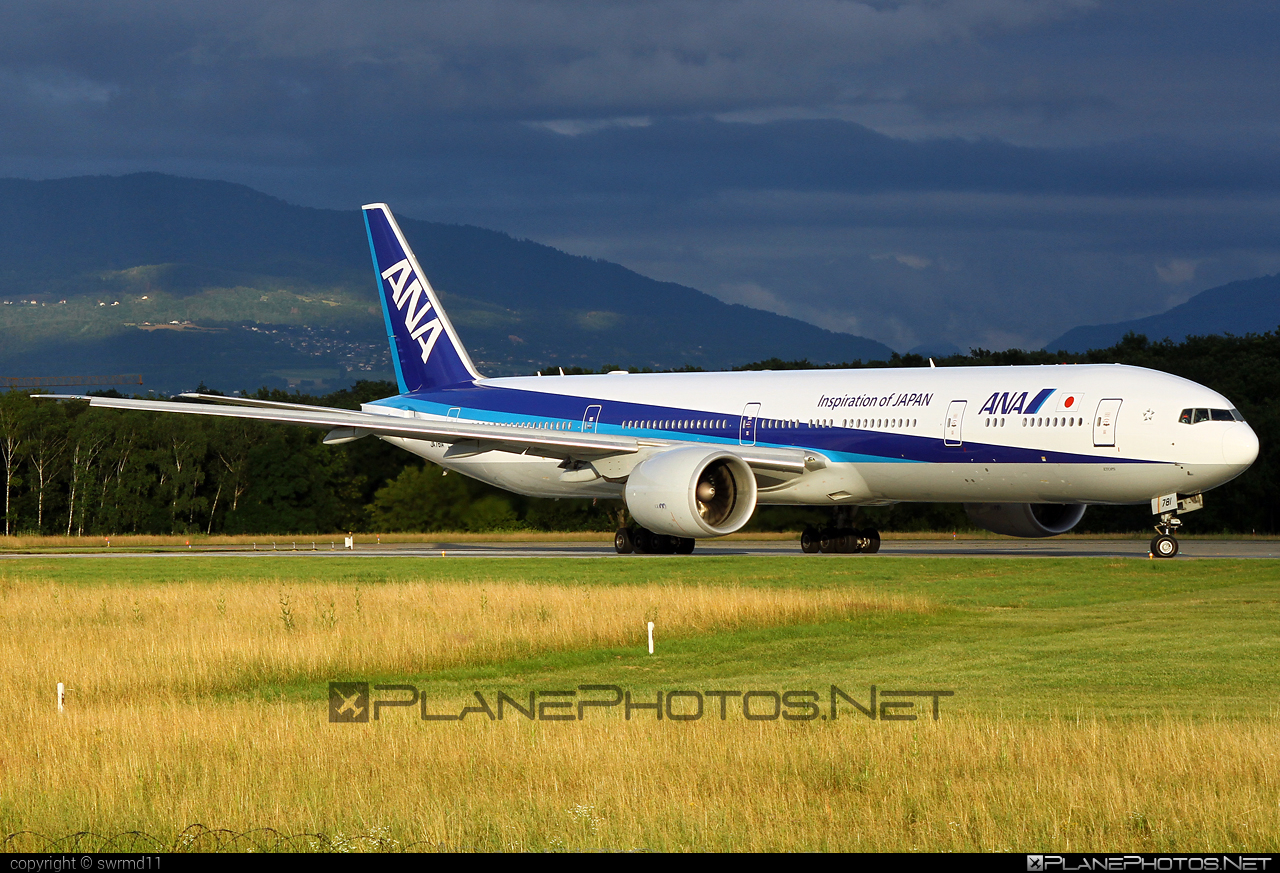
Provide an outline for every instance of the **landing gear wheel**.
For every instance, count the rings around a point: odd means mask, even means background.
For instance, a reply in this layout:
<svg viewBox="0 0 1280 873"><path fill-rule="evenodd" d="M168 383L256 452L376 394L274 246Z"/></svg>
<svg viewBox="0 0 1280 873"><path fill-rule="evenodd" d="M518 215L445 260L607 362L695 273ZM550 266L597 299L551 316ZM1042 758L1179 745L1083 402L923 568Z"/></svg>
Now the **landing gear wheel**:
<svg viewBox="0 0 1280 873"><path fill-rule="evenodd" d="M829 554L836 551L837 541L835 535L835 531L827 528L820 528L818 534L819 551L824 554Z"/></svg>
<svg viewBox="0 0 1280 873"><path fill-rule="evenodd" d="M860 532L858 537L861 544L861 551L866 554L874 554L878 552L880 547L880 537L879 532L873 529L869 529Z"/></svg>
<svg viewBox="0 0 1280 873"><path fill-rule="evenodd" d="M615 532L615 549L618 554L631 554L634 550L634 546L630 530L626 528L621 528Z"/></svg>
<svg viewBox="0 0 1280 873"><path fill-rule="evenodd" d="M802 533L800 539L801 548L803 553L808 554L819 553L820 547L817 530L811 527L806 527Z"/></svg>
<svg viewBox="0 0 1280 873"><path fill-rule="evenodd" d="M843 554L856 553L860 551L860 545L855 531L851 529L842 529L837 532L836 540L837 544L836 551Z"/></svg>
<svg viewBox="0 0 1280 873"><path fill-rule="evenodd" d="M679 542L679 538L667 535L650 533L650 543L649 552L655 554L675 554Z"/></svg>
<svg viewBox="0 0 1280 873"><path fill-rule="evenodd" d="M640 528L634 528L631 532L631 538L635 554L649 554L652 550L652 536L646 529Z"/></svg>
<svg viewBox="0 0 1280 873"><path fill-rule="evenodd" d="M677 541L677 545L675 551L677 554L686 555L693 553L696 541L692 538L682 538Z"/></svg>
<svg viewBox="0 0 1280 873"><path fill-rule="evenodd" d="M1151 552L1153 556L1163 558L1171 558L1176 556L1179 551L1179 546L1177 541L1174 537L1164 534L1155 536L1151 542Z"/></svg>

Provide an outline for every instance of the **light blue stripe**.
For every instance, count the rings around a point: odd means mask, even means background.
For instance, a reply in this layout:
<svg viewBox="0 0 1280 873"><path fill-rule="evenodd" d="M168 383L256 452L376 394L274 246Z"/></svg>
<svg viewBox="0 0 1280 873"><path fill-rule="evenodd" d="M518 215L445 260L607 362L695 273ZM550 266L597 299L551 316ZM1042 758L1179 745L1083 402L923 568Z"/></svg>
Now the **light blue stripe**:
<svg viewBox="0 0 1280 873"><path fill-rule="evenodd" d="M805 450L818 452L836 463L929 463L925 461L836 451L829 449L810 446L759 441L753 446L744 446L736 439L696 433L622 427L597 422L597 433L647 438L675 440L732 448L751 448L756 447ZM581 421L461 407L459 416L466 420L498 425L537 424L570 424L566 429L518 427L519 430L549 433L581 433ZM400 397L377 401L371 404L431 414L446 420L448 411L460 407L408 397Z"/></svg>
<svg viewBox="0 0 1280 873"><path fill-rule="evenodd" d="M375 270L375 280L378 291L378 298L381 304L385 325L392 354L391 355L399 390L402 395L408 392L407 384L402 373L399 350L390 318L387 304L385 291L370 228L367 209L363 214L372 259Z"/></svg>

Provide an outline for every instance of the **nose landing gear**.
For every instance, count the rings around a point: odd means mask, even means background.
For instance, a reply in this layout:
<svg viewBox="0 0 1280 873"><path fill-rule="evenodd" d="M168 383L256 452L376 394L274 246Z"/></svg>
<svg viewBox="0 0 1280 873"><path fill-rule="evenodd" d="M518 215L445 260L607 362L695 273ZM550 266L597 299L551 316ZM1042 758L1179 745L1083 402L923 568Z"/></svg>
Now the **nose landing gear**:
<svg viewBox="0 0 1280 873"><path fill-rule="evenodd" d="M1166 558L1175 557L1179 551L1179 545L1176 537L1177 531L1182 523L1178 515L1204 508L1204 498L1202 493L1198 492L1184 496L1174 493L1152 499L1152 512L1160 517L1155 527L1157 534L1151 541L1150 552L1153 557Z"/></svg>
<svg viewBox="0 0 1280 873"><path fill-rule="evenodd" d="M1151 553L1154 557L1167 558L1175 557L1179 551L1179 545L1175 534L1183 522L1172 513L1166 513L1161 515L1159 524L1155 526L1157 534L1151 541L1150 548Z"/></svg>

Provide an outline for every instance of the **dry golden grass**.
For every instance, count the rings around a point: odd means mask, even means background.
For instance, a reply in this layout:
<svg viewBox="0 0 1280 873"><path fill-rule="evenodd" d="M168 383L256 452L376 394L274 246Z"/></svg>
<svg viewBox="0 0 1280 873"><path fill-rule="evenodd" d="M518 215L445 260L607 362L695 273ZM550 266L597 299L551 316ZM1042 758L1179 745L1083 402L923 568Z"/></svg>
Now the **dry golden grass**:
<svg viewBox="0 0 1280 873"><path fill-rule="evenodd" d="M660 638L841 619L873 611L930 610L925 598L871 594L854 590L811 591L656 584L613 588L523 584L480 579L470 584L411 582L360 587L324 582L186 583L67 586L46 578L0 575L0 662L8 665L0 678L0 700L16 699L63 680L74 699L88 703L172 694L181 697L250 692L264 685L293 684L369 675L409 676L453 666L484 664L550 652L637 645L645 640L647 620L656 620Z"/></svg>
<svg viewBox="0 0 1280 873"><path fill-rule="evenodd" d="M471 716L460 722L424 722L411 710L391 710L369 724L330 724L324 694L328 680L390 678L397 683L447 667L474 668L531 655L643 644L645 620L657 619L659 639L893 613L930 613L934 601L847 590L762 589L721 585L541 585L481 578L469 583L393 582L358 588L316 580L61 584L54 570L0 573L0 826L10 850L39 849L70 833L144 831L173 847L187 826L340 835L338 845L493 850L651 849L655 850L1280 851L1280 740L1273 717L1226 720L1009 719L944 708L941 721L748 721L739 717L678 722L608 709L571 723ZM457 712L467 693L437 688L428 711ZM68 711L57 714L53 687L62 680L70 687ZM351 840L357 834L377 834L380 842Z"/></svg>
<svg viewBox="0 0 1280 873"><path fill-rule="evenodd" d="M945 718L938 722L754 722L707 719L692 723L606 717L562 724L520 720L426 723L407 717L366 724L329 724L322 705L166 700L77 708L59 719L43 701L7 711L0 747L4 768L3 828L46 834L141 830L170 842L193 822L240 831L271 826L287 833L382 834L401 847L494 850L611 849L789 851L821 850L1042 851L1277 851L1280 752L1273 724L1009 722L990 718ZM43 841L29 835L12 840L9 849L38 848Z"/></svg>

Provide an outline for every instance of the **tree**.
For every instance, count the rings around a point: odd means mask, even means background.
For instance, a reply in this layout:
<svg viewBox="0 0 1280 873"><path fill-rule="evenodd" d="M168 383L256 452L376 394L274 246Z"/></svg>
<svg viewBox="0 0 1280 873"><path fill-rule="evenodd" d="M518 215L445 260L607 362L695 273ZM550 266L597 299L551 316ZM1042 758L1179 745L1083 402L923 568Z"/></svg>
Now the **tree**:
<svg viewBox="0 0 1280 873"><path fill-rule="evenodd" d="M33 403L31 438L28 454L28 462L34 473L36 492L36 531L43 533L45 509L48 501L47 496L53 483L62 471L68 440L68 420L57 405L46 402Z"/></svg>
<svg viewBox="0 0 1280 873"><path fill-rule="evenodd" d="M13 491L18 482L16 473L30 424L31 401L25 396L13 391L9 391L0 396L0 460L4 465L4 492L5 536L11 535L16 528L12 502Z"/></svg>

